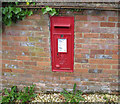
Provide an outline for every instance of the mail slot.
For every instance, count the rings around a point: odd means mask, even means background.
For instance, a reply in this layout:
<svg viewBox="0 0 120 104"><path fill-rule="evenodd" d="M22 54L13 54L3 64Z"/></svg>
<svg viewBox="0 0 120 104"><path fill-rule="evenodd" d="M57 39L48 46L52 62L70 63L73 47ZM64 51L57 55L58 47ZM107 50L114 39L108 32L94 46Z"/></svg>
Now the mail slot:
<svg viewBox="0 0 120 104"><path fill-rule="evenodd" d="M74 58L74 17L70 17L56 16L52 16L51 18L50 16L51 27L50 25L51 37L51 55L52 61L51 59L52 63L52 71L70 72L73 72Z"/></svg>

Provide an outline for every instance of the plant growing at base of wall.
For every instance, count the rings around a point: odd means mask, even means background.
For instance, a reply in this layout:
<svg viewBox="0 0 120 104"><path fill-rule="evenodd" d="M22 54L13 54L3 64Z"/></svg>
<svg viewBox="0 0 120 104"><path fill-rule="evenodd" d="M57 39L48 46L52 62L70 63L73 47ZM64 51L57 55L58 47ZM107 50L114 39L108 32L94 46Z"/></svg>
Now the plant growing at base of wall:
<svg viewBox="0 0 120 104"><path fill-rule="evenodd" d="M47 6L44 8L42 8L42 13L45 14L47 13L52 16L60 14L59 13L59 11L53 8L51 8Z"/></svg>
<svg viewBox="0 0 120 104"><path fill-rule="evenodd" d="M67 90L63 89L63 92L59 93L65 97L66 102L72 102L79 103L80 101L84 101L85 100L81 95L83 94L82 91L78 90L76 90L76 83L75 83L73 88L73 92L68 92Z"/></svg>
<svg viewBox="0 0 120 104"><path fill-rule="evenodd" d="M4 103L7 102L12 103L10 102L15 102L15 100L16 100L18 95L17 94L17 87L15 86L14 85L11 89L11 91L9 93L7 89L4 89L4 94L6 95L2 97L2 101L0 103Z"/></svg>
<svg viewBox="0 0 120 104"><path fill-rule="evenodd" d="M18 95L17 100L23 102L27 102L31 101L31 99L36 97L36 93L35 95L34 90L35 85L31 85L33 86L30 86L30 88L28 87L24 87L24 91L22 91L18 92Z"/></svg>
<svg viewBox="0 0 120 104"><path fill-rule="evenodd" d="M5 103L11 103L20 102L27 103L31 101L33 97L34 99L36 96L35 92L34 91L35 85L33 85L29 87L24 87L24 91L19 91L17 90L17 86L13 86L10 91L10 93L6 88L4 91L4 96L2 96L2 101L0 101L0 103L4 104Z"/></svg>

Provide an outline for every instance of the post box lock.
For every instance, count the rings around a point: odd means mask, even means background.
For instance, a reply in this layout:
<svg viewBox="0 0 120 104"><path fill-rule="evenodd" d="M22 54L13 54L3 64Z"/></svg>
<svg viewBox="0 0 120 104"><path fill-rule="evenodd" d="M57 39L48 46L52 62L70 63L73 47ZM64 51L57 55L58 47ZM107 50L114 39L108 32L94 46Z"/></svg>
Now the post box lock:
<svg viewBox="0 0 120 104"><path fill-rule="evenodd" d="M56 65L57 68L60 68L60 65Z"/></svg>
<svg viewBox="0 0 120 104"><path fill-rule="evenodd" d="M52 71L56 71L69 72L73 72L74 58L74 17L70 17L56 16L52 16L51 18L50 16L51 27L50 25L51 41L51 49L52 65Z"/></svg>
<svg viewBox="0 0 120 104"><path fill-rule="evenodd" d="M63 35L60 36L63 37Z"/></svg>

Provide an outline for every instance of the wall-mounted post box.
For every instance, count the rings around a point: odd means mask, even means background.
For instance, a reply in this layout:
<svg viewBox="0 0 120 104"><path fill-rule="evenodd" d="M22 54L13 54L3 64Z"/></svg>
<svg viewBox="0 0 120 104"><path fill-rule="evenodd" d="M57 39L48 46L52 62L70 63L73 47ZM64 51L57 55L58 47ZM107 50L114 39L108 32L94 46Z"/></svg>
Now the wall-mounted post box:
<svg viewBox="0 0 120 104"><path fill-rule="evenodd" d="M51 55L52 61L51 59L52 63L52 71L70 72L73 72L74 58L74 17L70 17L54 16L52 17L50 17L51 27L50 29L51 33Z"/></svg>

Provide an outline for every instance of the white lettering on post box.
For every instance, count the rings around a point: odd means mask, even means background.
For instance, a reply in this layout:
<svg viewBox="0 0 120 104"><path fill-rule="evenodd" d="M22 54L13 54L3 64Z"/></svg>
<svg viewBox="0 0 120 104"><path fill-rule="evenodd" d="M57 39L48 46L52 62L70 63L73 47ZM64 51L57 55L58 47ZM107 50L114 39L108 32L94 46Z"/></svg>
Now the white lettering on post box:
<svg viewBox="0 0 120 104"><path fill-rule="evenodd" d="M67 39L58 39L58 52L67 52Z"/></svg>

